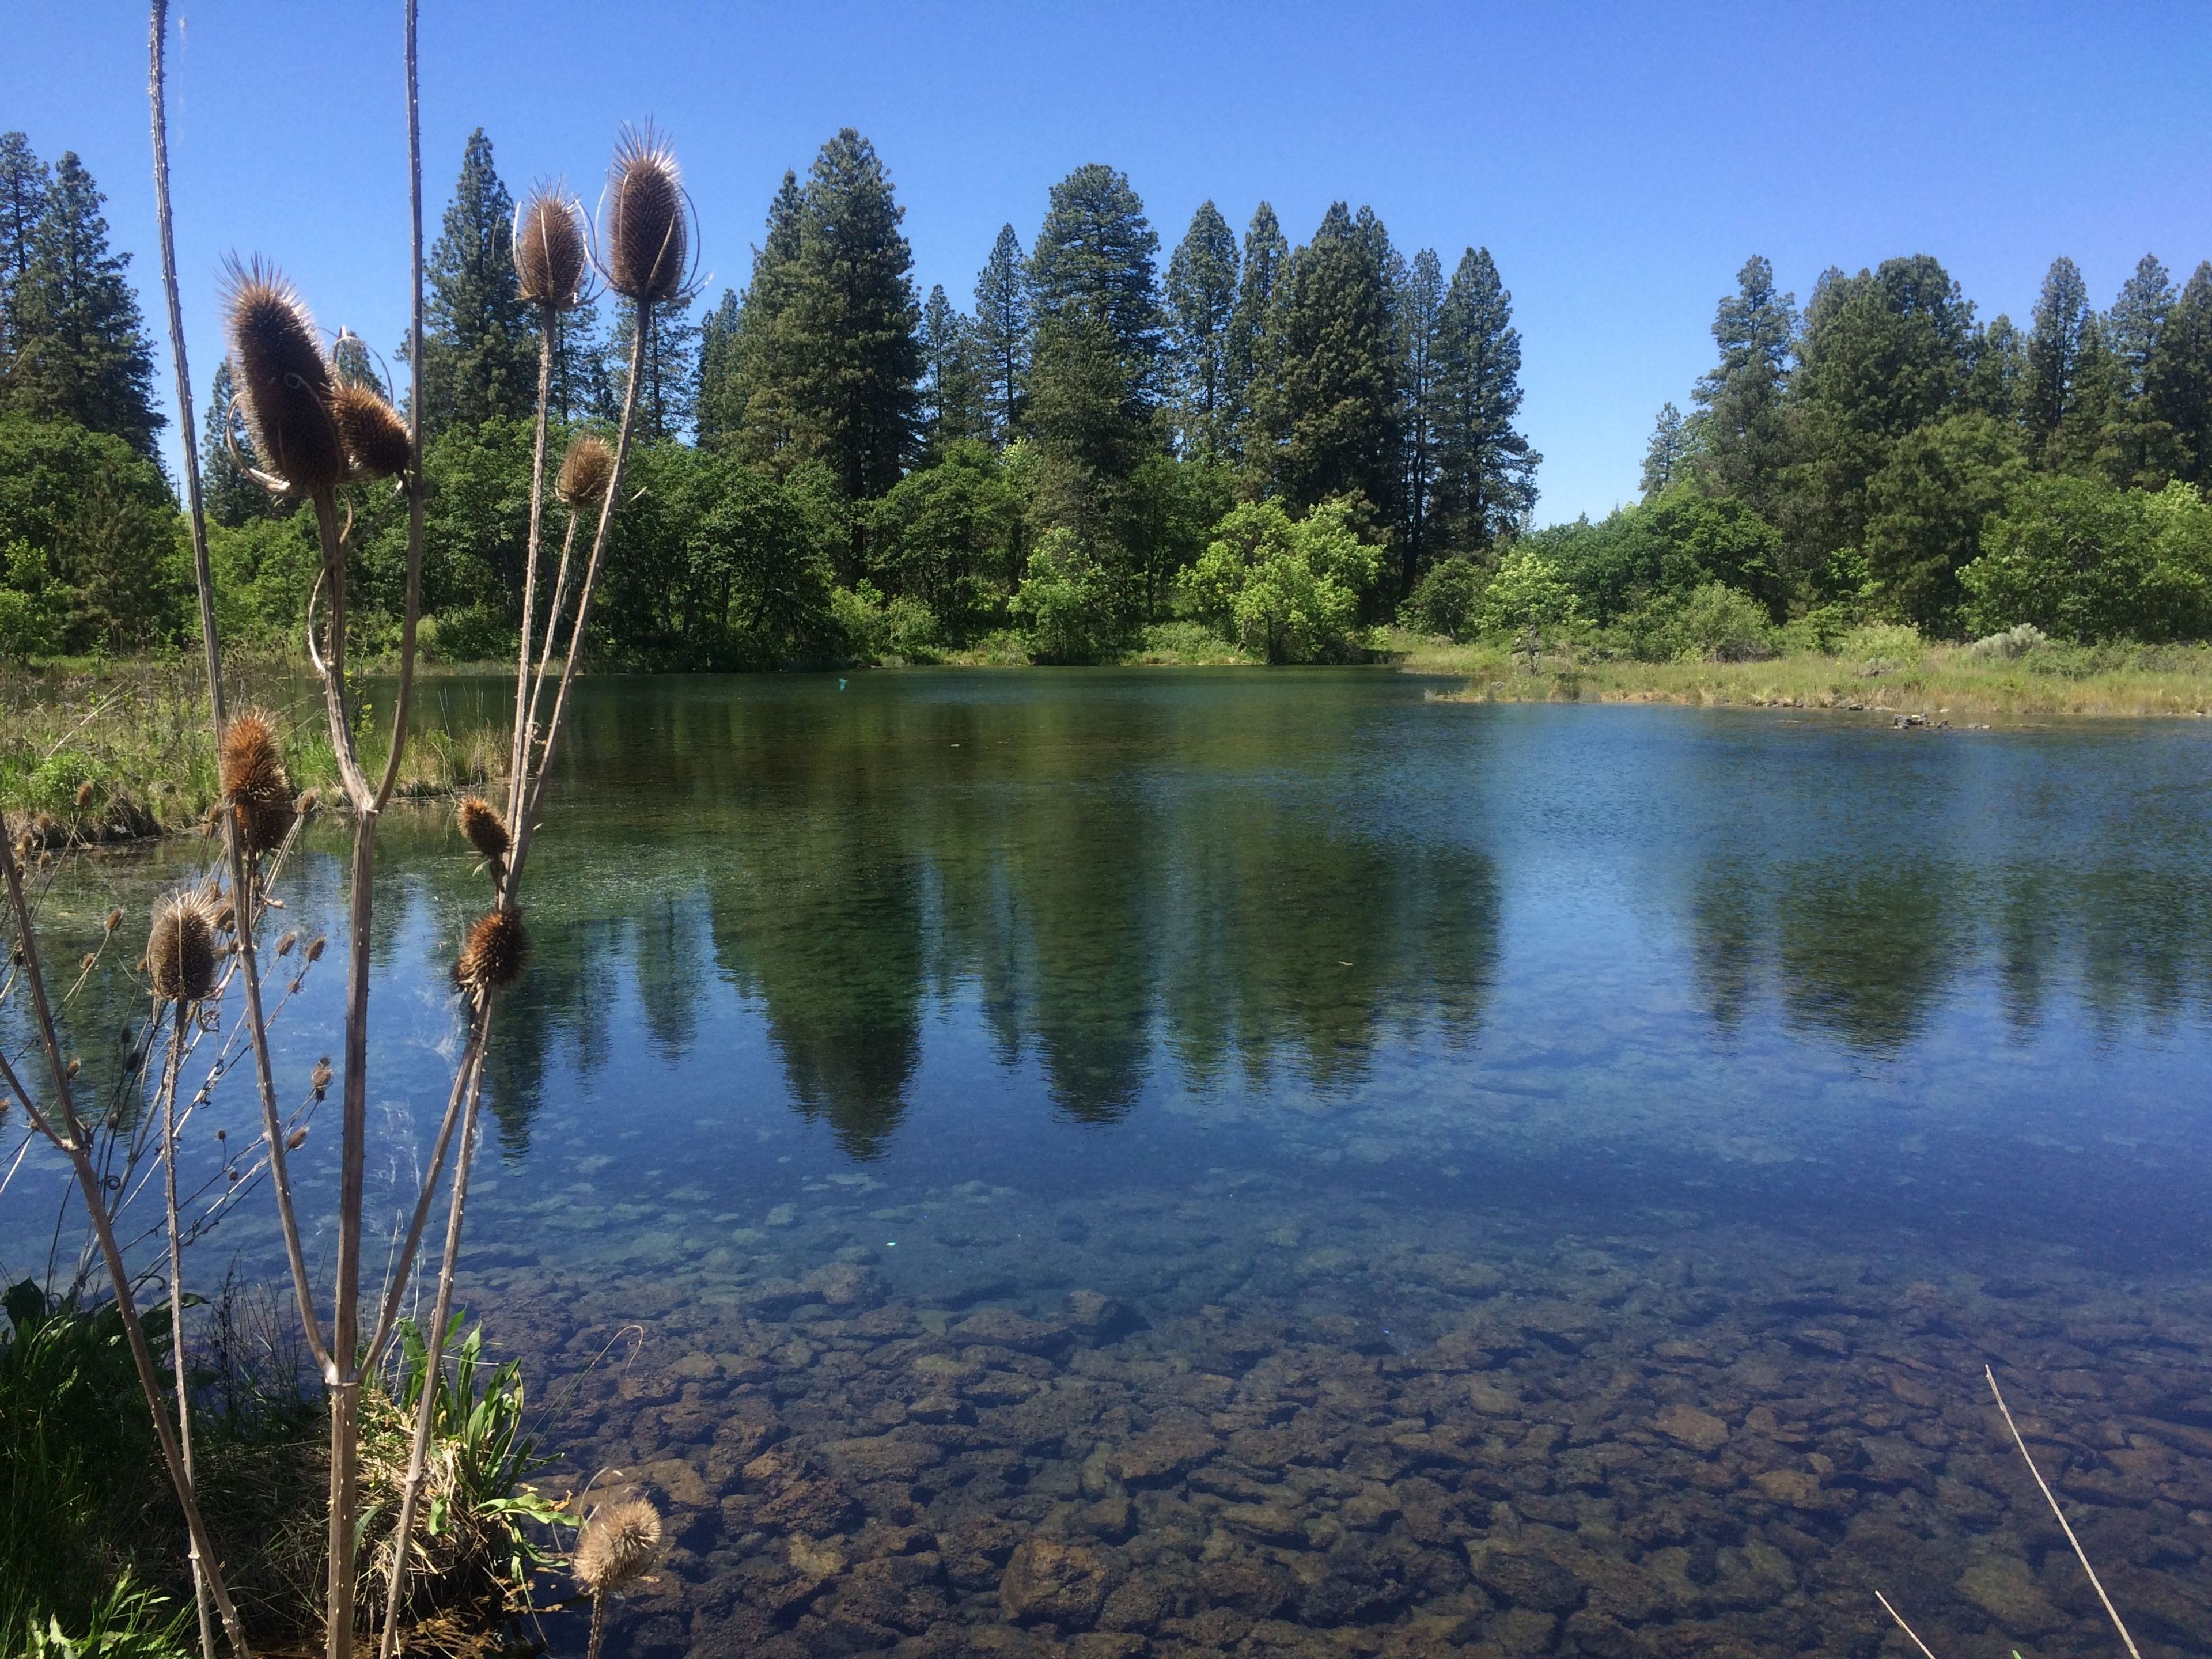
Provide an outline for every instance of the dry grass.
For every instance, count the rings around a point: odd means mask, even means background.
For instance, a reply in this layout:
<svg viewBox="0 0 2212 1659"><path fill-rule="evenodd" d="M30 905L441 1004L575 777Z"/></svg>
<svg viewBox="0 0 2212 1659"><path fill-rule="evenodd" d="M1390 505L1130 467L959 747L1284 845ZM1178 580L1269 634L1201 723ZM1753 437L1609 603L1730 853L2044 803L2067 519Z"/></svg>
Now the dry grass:
<svg viewBox="0 0 2212 1659"><path fill-rule="evenodd" d="M1395 661L1410 672L1466 675L1467 687L1445 696L1454 701L1657 702L1689 705L1849 709L1973 720L2057 717L2203 717L2212 711L2212 647L2045 647L2011 660L1972 655L1966 647L1922 644L1906 630L1866 629L1834 653L1801 650L1758 663L1644 662L1604 659L1570 646L1530 662L1499 644L1450 642L1403 635L1392 637Z"/></svg>

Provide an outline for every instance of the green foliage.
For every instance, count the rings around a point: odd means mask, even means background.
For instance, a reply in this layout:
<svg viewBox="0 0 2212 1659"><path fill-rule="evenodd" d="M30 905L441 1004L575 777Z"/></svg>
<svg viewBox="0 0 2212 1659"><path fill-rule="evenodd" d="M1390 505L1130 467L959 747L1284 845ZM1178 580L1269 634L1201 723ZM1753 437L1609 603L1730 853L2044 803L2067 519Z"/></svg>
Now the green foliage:
<svg viewBox="0 0 2212 1659"><path fill-rule="evenodd" d="M1695 660L1728 662L1759 661L1778 653L1778 632L1765 607L1741 591L1717 581L1705 581L1686 592L1662 593L1622 619L1619 630L1635 658L1647 661Z"/></svg>
<svg viewBox="0 0 2212 1659"><path fill-rule="evenodd" d="M1041 663L1069 665L1093 664L1109 660L1127 647L1133 627L1121 585L1070 529L1057 527L1046 532L1028 559L1024 579L1009 607L1021 622L1033 657Z"/></svg>
<svg viewBox="0 0 2212 1659"><path fill-rule="evenodd" d="M1462 643L1475 635L1477 608L1488 582L1488 571L1476 561L1462 556L1454 556L1434 563L1399 610L1400 626Z"/></svg>
<svg viewBox="0 0 2212 1659"><path fill-rule="evenodd" d="M427 436L493 420L526 421L535 406L538 353L531 308L520 299L513 253L514 200L495 168L491 143L479 126L465 142L461 172L427 264L423 419Z"/></svg>
<svg viewBox="0 0 2212 1659"><path fill-rule="evenodd" d="M1166 283L1176 421L1184 452L1220 455L1229 451L1234 411L1229 362L1230 327L1237 297L1239 267L1237 238L1210 198L1195 211L1188 232L1170 258Z"/></svg>
<svg viewBox="0 0 2212 1659"><path fill-rule="evenodd" d="M1781 610L1784 588L1778 569L1781 536L1738 497L1709 495L1690 486L1678 486L1645 504L1619 510L1595 526L1585 521L1547 529L1525 539L1524 545L1541 555L1575 592L1580 615L1606 623L1662 596L1680 597L1706 583L1719 582L1752 596L1772 612Z"/></svg>
<svg viewBox="0 0 2212 1659"><path fill-rule="evenodd" d="M1556 566L1535 549L1519 545L1506 553L1477 605L1475 617L1476 628L1485 634L1534 635L1569 623L1578 616L1579 608L1574 591Z"/></svg>
<svg viewBox="0 0 2212 1659"><path fill-rule="evenodd" d="M1898 442L1882 470L1869 481L1863 555L1866 570L1891 610L1934 634L1956 634L1964 596L1957 573L1978 555L1983 526L2021 485L2029 471L2014 429L1988 414L1966 411L1917 428Z"/></svg>
<svg viewBox="0 0 2212 1659"><path fill-rule="evenodd" d="M1026 538L1025 507L1019 487L995 452L973 440L952 442L938 465L910 473L871 507L871 563L891 589L926 607L937 619L949 641L963 641L1004 617L1006 603L1020 580Z"/></svg>
<svg viewBox="0 0 2212 1659"><path fill-rule="evenodd" d="M2030 623L2054 639L2087 643L2132 639L2150 641L2201 638L2212 625L2212 508L2191 487L2177 483L2155 495L2124 491L2093 479L2045 477L2031 481L1984 532L1982 555L1960 574L1969 599L1966 617L1976 634L1989 635Z"/></svg>
<svg viewBox="0 0 2212 1659"><path fill-rule="evenodd" d="M1362 599L1380 574L1381 550L1360 540L1352 527L1353 503L1341 498L1318 506L1295 522L1279 502L1269 501L1240 506L1223 519L1205 553L1181 578L1192 611L1227 639L1269 663L1310 663L1347 659L1358 653L1353 634Z"/></svg>
<svg viewBox="0 0 2212 1659"><path fill-rule="evenodd" d="M838 587L830 595L830 614L847 657L867 663L927 662L934 659L939 649L939 619L925 604L902 595L885 596L865 579L850 588Z"/></svg>
<svg viewBox="0 0 2212 1659"><path fill-rule="evenodd" d="M1461 550L1488 550L1503 536L1524 526L1538 497L1534 477L1541 459L1515 425L1522 400L1520 337L1511 323L1511 298L1486 247L1465 252L1446 293L1439 317L1435 423L1438 477L1437 509L1448 545Z"/></svg>
<svg viewBox="0 0 2212 1659"><path fill-rule="evenodd" d="M13 412L0 416L0 547L9 550L8 586L26 598L12 607L27 636L45 634L58 650L72 653L149 648L174 641L185 621L187 568L180 521L160 471L121 438L63 420L43 420Z"/></svg>

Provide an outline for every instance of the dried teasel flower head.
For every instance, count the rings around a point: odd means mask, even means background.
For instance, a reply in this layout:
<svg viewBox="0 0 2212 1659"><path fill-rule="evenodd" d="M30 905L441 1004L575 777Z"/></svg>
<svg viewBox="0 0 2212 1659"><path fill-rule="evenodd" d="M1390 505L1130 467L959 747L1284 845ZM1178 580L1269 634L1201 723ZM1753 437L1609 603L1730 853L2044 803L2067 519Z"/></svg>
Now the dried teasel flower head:
<svg viewBox="0 0 2212 1659"><path fill-rule="evenodd" d="M684 285L689 253L686 200L672 151L649 122L641 129L623 129L610 171L604 244L605 269L610 288L637 302L660 302L676 298Z"/></svg>
<svg viewBox="0 0 2212 1659"><path fill-rule="evenodd" d="M225 727L220 755L222 787L236 814L240 835L248 853L266 853L281 845L298 817L291 782L278 750L271 717L259 710L246 709L233 717Z"/></svg>
<svg viewBox="0 0 2212 1659"><path fill-rule="evenodd" d="M273 487L284 494L309 495L334 487L344 478L347 461L331 406L331 376L311 316L290 283L258 258L244 265L233 259L227 269L226 313L233 370L250 439Z"/></svg>
<svg viewBox="0 0 2212 1659"><path fill-rule="evenodd" d="M155 909L146 958L155 994L166 1000L185 1003L199 1002L213 991L218 959L211 907L204 896L192 890L174 894L160 902Z"/></svg>
<svg viewBox="0 0 2212 1659"><path fill-rule="evenodd" d="M536 186L519 208L514 233L514 252L520 297L526 301L556 311L573 310L585 297L589 266L581 204L557 182Z"/></svg>
<svg viewBox="0 0 2212 1659"><path fill-rule="evenodd" d="M472 927L453 971L454 982L462 990L479 992L502 989L518 979L526 962L529 943L519 909L503 908L487 913Z"/></svg>
<svg viewBox="0 0 2212 1659"><path fill-rule="evenodd" d="M351 478L375 478L398 476L407 470L412 455L407 427L395 409L370 386L341 380L334 388L331 409L339 430Z"/></svg>
<svg viewBox="0 0 2212 1659"><path fill-rule="evenodd" d="M510 832L498 811L480 797L470 796L461 800L457 811L457 824L464 837L487 862L495 882L503 879L506 857L511 848Z"/></svg>
<svg viewBox="0 0 2212 1659"><path fill-rule="evenodd" d="M597 1509L584 1526L573 1559L573 1572L580 1584L595 1597L617 1591L647 1574L659 1559L662 1543L662 1522L653 1504L641 1498Z"/></svg>
<svg viewBox="0 0 2212 1659"><path fill-rule="evenodd" d="M573 511L597 505L606 491L613 474L616 457L612 447L599 435L587 432L578 434L570 443L556 479L555 492L562 503Z"/></svg>

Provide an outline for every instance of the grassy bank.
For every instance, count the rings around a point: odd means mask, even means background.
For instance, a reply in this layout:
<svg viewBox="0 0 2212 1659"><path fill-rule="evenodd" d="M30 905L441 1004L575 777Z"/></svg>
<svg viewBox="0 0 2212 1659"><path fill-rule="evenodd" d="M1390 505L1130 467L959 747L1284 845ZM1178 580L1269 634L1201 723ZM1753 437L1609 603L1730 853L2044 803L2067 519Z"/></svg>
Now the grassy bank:
<svg viewBox="0 0 2212 1659"><path fill-rule="evenodd" d="M200 822L216 797L216 769L204 675L196 660L133 659L0 668L0 806L43 816L44 837L100 842L190 829ZM300 665L280 658L238 657L225 670L233 708L260 707L274 713L294 783L334 800L337 773L319 689ZM503 772L507 729L474 725L456 738L437 729L421 730L404 757L398 793L429 796L476 785ZM363 759L380 768L387 746L380 731L390 711L371 706L363 709ZM418 690L418 708L428 702L428 688Z"/></svg>
<svg viewBox="0 0 2212 1659"><path fill-rule="evenodd" d="M1462 643L1401 635L1391 639L1397 662L1411 671L1467 676L1467 685L1452 700L1644 702L1695 705L1851 709L1968 721L2063 716L2201 717L2212 711L2212 645L2090 647L2045 644L2013 659L1977 654L1970 646L1927 645L1906 629L1867 629L1846 639L1834 653L1798 649L1760 662L1647 662L1599 655L1570 646L1531 660L1500 643Z"/></svg>

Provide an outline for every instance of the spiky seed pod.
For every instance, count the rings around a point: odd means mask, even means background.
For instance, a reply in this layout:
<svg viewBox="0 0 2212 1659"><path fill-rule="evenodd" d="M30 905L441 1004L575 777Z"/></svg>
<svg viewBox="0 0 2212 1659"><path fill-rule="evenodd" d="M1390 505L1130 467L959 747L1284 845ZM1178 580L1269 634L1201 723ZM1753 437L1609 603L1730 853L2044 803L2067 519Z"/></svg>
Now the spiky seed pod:
<svg viewBox="0 0 2212 1659"><path fill-rule="evenodd" d="M559 312L575 308L582 297L588 263L580 203L558 185L535 187L519 210L514 237L514 258L521 299Z"/></svg>
<svg viewBox="0 0 2212 1659"><path fill-rule="evenodd" d="M295 289L277 271L257 260L242 266L234 260L228 265L226 307L234 373L248 432L260 463L287 493L305 495L337 486L346 474L345 453L331 406L331 376L311 316Z"/></svg>
<svg viewBox="0 0 2212 1659"><path fill-rule="evenodd" d="M330 1085L333 1073L327 1056L319 1059L311 1076L311 1088L318 1101L321 1099Z"/></svg>
<svg viewBox="0 0 2212 1659"><path fill-rule="evenodd" d="M302 793L295 804L297 814L301 817L308 816L317 810L319 798L316 790L310 789Z"/></svg>
<svg viewBox="0 0 2212 1659"><path fill-rule="evenodd" d="M369 386L341 381L333 390L332 407L352 477L374 478L398 476L406 471L412 455L407 427L393 407Z"/></svg>
<svg viewBox="0 0 2212 1659"><path fill-rule="evenodd" d="M112 934L119 926L125 918L125 913L122 908L118 906L111 909L105 919L104 927L106 932Z"/></svg>
<svg viewBox="0 0 2212 1659"><path fill-rule="evenodd" d="M282 844L297 817L289 780L276 742L272 723L267 714L249 708L234 716L225 727L221 753L221 780L225 797L234 805L245 848L252 854L267 853Z"/></svg>
<svg viewBox="0 0 2212 1659"><path fill-rule="evenodd" d="M163 901L155 908L146 958L155 994L166 1000L189 1003L203 1000L213 990L216 973L217 956L211 915L205 899L195 893L179 893Z"/></svg>
<svg viewBox="0 0 2212 1659"><path fill-rule="evenodd" d="M488 864L495 884L504 879L506 857L512 845L508 830L497 811L480 797L470 796L460 801L457 812L458 827L464 836Z"/></svg>
<svg viewBox="0 0 2212 1659"><path fill-rule="evenodd" d="M465 991L501 990L514 982L524 968L528 955L528 939L519 910L501 908L486 914L473 926L453 971L455 984Z"/></svg>
<svg viewBox="0 0 2212 1659"><path fill-rule="evenodd" d="M284 933L278 942L276 953L280 957L289 955L297 941L298 936L297 929L293 929Z"/></svg>
<svg viewBox="0 0 2212 1659"><path fill-rule="evenodd" d="M648 1500L635 1499L597 1510L583 1528L573 1559L573 1571L579 1583L595 1597L617 1591L647 1574L659 1559L662 1543L662 1522L657 1510Z"/></svg>
<svg viewBox="0 0 2212 1659"><path fill-rule="evenodd" d="M611 167L605 237L607 281L615 292L640 303L671 301L682 289L688 254L685 199L672 152L649 124L642 130L623 130Z"/></svg>
<svg viewBox="0 0 2212 1659"><path fill-rule="evenodd" d="M86 810L90 806L94 797L94 785L88 780L80 783L75 793L75 803L79 811Z"/></svg>
<svg viewBox="0 0 2212 1659"><path fill-rule="evenodd" d="M569 445L556 482L556 494L563 504L573 511L598 505L612 478L616 459L613 447L596 434L580 433Z"/></svg>
<svg viewBox="0 0 2212 1659"><path fill-rule="evenodd" d="M287 1138L286 1146L288 1151L295 1152L304 1145L308 1137L308 1129L303 1127L293 1131Z"/></svg>
<svg viewBox="0 0 2212 1659"><path fill-rule="evenodd" d="M319 961L324 953L327 944L326 936L318 936L307 947L306 960L311 963Z"/></svg>

